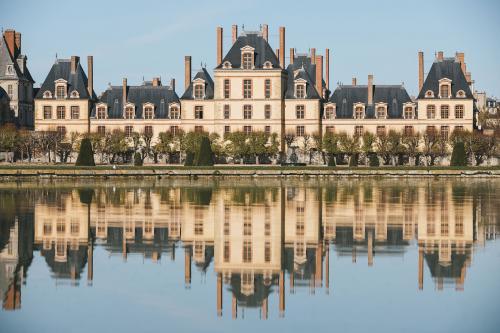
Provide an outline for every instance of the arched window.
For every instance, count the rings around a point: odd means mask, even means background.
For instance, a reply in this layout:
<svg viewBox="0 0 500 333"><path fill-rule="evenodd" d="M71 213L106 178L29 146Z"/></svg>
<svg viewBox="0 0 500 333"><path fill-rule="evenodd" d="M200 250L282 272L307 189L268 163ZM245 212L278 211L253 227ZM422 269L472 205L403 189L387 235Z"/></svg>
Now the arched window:
<svg viewBox="0 0 500 333"><path fill-rule="evenodd" d="M355 109L355 119L363 119L364 115L364 111L362 106L356 106Z"/></svg>
<svg viewBox="0 0 500 333"><path fill-rule="evenodd" d="M459 90L457 93L457 97L460 98L465 98L465 92L463 90Z"/></svg>
<svg viewBox="0 0 500 333"><path fill-rule="evenodd" d="M135 114L134 109L132 106L127 106L125 109L125 119L134 119Z"/></svg>
<svg viewBox="0 0 500 333"><path fill-rule="evenodd" d="M386 110L384 106L380 106L378 107L377 108L377 118L382 119L386 118Z"/></svg>
<svg viewBox="0 0 500 333"><path fill-rule="evenodd" d="M327 106L325 110L325 119L334 119L334 110L333 106Z"/></svg>
<svg viewBox="0 0 500 333"><path fill-rule="evenodd" d="M178 106L174 106L176 105L172 106L171 105L170 112L170 118L173 119L180 119L180 112Z"/></svg>
<svg viewBox="0 0 500 333"><path fill-rule="evenodd" d="M425 96L426 98L430 98L434 97L434 95L433 91L429 90L427 92L426 90Z"/></svg>
<svg viewBox="0 0 500 333"><path fill-rule="evenodd" d="M154 118L154 114L153 107L151 106L146 106L144 109L144 119L152 119Z"/></svg>
<svg viewBox="0 0 500 333"><path fill-rule="evenodd" d="M225 69L229 69L233 67L232 66L230 62L229 61L225 61L223 64L223 68Z"/></svg>
<svg viewBox="0 0 500 333"><path fill-rule="evenodd" d="M45 91L43 95L43 98L52 98L52 95L50 91Z"/></svg>
<svg viewBox="0 0 500 333"><path fill-rule="evenodd" d="M404 111L404 115L405 119L413 119L413 108L410 106L406 106L408 107L405 107Z"/></svg>
<svg viewBox="0 0 500 333"><path fill-rule="evenodd" d="M194 98L197 99L202 99L204 96L204 85L202 84L195 84L194 87Z"/></svg>
<svg viewBox="0 0 500 333"><path fill-rule="evenodd" d="M71 98L79 98L79 93L75 90L73 90L70 95Z"/></svg>
<svg viewBox="0 0 500 333"><path fill-rule="evenodd" d="M435 105L427 105L426 112L427 110L427 119L435 119L436 115L436 109Z"/></svg>

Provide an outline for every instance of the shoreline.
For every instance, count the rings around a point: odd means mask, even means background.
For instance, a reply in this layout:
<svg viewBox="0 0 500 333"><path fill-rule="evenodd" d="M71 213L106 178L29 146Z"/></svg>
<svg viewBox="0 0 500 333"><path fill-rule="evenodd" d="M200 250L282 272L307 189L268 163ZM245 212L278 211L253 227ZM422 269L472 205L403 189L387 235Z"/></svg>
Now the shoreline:
<svg viewBox="0 0 500 333"><path fill-rule="evenodd" d="M322 166L298 167L263 166L225 166L203 167L165 166L153 166L135 167L121 166L114 169L108 166L86 167L78 167L66 165L39 166L35 165L23 166L0 165L0 180L15 178L83 178L136 177L179 177L183 178L190 177L491 177L495 178L500 177L500 167L469 167L461 168L439 167L381 167L377 168L361 167L354 168L340 167L331 168Z"/></svg>

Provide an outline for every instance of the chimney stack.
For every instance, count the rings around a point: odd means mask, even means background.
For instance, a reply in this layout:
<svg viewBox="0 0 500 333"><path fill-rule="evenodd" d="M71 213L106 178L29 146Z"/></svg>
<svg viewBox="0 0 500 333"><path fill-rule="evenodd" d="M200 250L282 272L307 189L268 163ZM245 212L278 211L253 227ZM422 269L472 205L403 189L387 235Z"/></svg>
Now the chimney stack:
<svg viewBox="0 0 500 333"><path fill-rule="evenodd" d="M122 85L122 107L124 107L127 102L127 78L123 78Z"/></svg>
<svg viewBox="0 0 500 333"><path fill-rule="evenodd" d="M290 48L290 64L293 64L294 62L295 53L295 49L294 48Z"/></svg>
<svg viewBox="0 0 500 333"><path fill-rule="evenodd" d="M264 39L268 42L268 26L267 24L263 24L262 29L262 35Z"/></svg>
<svg viewBox="0 0 500 333"><path fill-rule="evenodd" d="M15 39L15 30L9 29L7 30L5 30L4 35L7 47L12 58L15 58L15 50L16 46Z"/></svg>
<svg viewBox="0 0 500 333"><path fill-rule="evenodd" d="M462 52L457 52L456 55L456 61L460 63L462 71L463 71L464 75L467 73L466 66L464 58L464 53Z"/></svg>
<svg viewBox="0 0 500 333"><path fill-rule="evenodd" d="M315 48L311 48L310 50L311 64L315 64L316 62L316 50Z"/></svg>
<svg viewBox="0 0 500 333"><path fill-rule="evenodd" d="M323 99L323 56L319 55L320 56L316 56L316 88L321 99L322 97Z"/></svg>
<svg viewBox="0 0 500 333"><path fill-rule="evenodd" d="M155 87L157 87L161 86L161 79L158 77L154 77L152 81L152 85Z"/></svg>
<svg viewBox="0 0 500 333"><path fill-rule="evenodd" d="M238 37L238 26L236 25L232 25L232 43L234 44Z"/></svg>
<svg viewBox="0 0 500 333"><path fill-rule="evenodd" d="M329 85L330 77L329 79L330 73L329 74L330 65L329 56L330 52L329 48L326 48L325 53L325 74L326 78L325 83L326 83L326 87L329 91Z"/></svg>
<svg viewBox="0 0 500 333"><path fill-rule="evenodd" d="M93 56L89 55L87 58L88 62L88 88L88 93L91 99L93 95Z"/></svg>
<svg viewBox="0 0 500 333"><path fill-rule="evenodd" d="M356 86L357 84L357 79L358 78L354 77L352 79L352 86Z"/></svg>
<svg viewBox="0 0 500 333"><path fill-rule="evenodd" d="M277 58L280 59L280 50L278 47L275 51Z"/></svg>
<svg viewBox="0 0 500 333"><path fill-rule="evenodd" d="M170 86L171 90L173 90L175 93L175 88L176 82L175 78L172 78L170 82Z"/></svg>
<svg viewBox="0 0 500 333"><path fill-rule="evenodd" d="M15 32L15 44L17 51L17 52L16 57L17 55L17 54L21 54L21 33L19 32Z"/></svg>
<svg viewBox="0 0 500 333"><path fill-rule="evenodd" d="M185 85L185 90L187 90L191 82L191 56L185 56L185 77L184 81Z"/></svg>
<svg viewBox="0 0 500 333"><path fill-rule="evenodd" d="M421 88L422 89L424 81L424 55L422 51L419 51L418 54L418 67L419 65L418 72L418 91L420 92Z"/></svg>
<svg viewBox="0 0 500 333"><path fill-rule="evenodd" d="M439 51L437 55L437 60L439 61L443 61L444 55L443 51Z"/></svg>
<svg viewBox="0 0 500 333"><path fill-rule="evenodd" d="M370 74L368 76L368 83L367 87L368 91L367 98L368 99L367 104L369 105L373 105L373 76L374 75Z"/></svg>
<svg viewBox="0 0 500 333"><path fill-rule="evenodd" d="M280 27L279 30L279 54L279 60L281 68L285 69L285 27Z"/></svg>
<svg viewBox="0 0 500 333"><path fill-rule="evenodd" d="M79 57L77 56L71 56L71 73L74 74L75 74L78 66L79 61Z"/></svg>
<svg viewBox="0 0 500 333"><path fill-rule="evenodd" d="M217 39L217 66L221 64L222 63L223 53L223 28L221 27L217 27L216 31Z"/></svg>

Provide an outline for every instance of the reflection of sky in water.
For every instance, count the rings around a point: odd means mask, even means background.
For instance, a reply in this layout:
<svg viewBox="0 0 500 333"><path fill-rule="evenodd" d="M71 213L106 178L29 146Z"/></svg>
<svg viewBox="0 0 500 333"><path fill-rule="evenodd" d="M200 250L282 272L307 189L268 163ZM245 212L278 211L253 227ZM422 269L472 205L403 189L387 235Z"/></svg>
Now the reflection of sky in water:
<svg viewBox="0 0 500 333"><path fill-rule="evenodd" d="M88 282L89 254L84 194L68 187L64 189L17 191L0 187L0 255L1 271L0 282L4 308L0 313L0 331L10 332L159 331L207 331L211 332L273 330L303 331L318 328L329 328L343 331L496 332L500 324L497 311L500 304L500 243L494 240L499 234L497 182L489 180L442 181L414 180L400 186L397 181L325 182L320 201L315 183L287 182L284 192L272 182L239 183L240 190L235 190L233 181L219 183L217 188L201 191L190 188L196 183L179 181L155 185L148 197L152 183L145 182L140 190L130 190L129 183L114 183L106 189L96 189L91 211L91 232L96 235L99 222L107 221L107 237L95 240L93 255L93 280ZM68 244L63 256L57 257L57 240L49 248L43 231L47 220L53 222L55 234L64 221L66 238L79 239L76 245ZM252 264L238 261L244 239L251 239ZM123 253L123 224L135 220L134 236L125 243L126 254ZM172 241L167 230L171 221L180 221L181 241ZM284 318L280 318L280 272L284 272ZM277 246L279 252L266 261L263 248L267 238L273 255ZM154 221L153 238L147 241L145 220ZM237 320L232 320L233 295L238 295ZM230 262L224 262L224 243L230 240ZM230 215L230 231L225 235L224 215ZM186 263L191 259L190 283L186 283ZM218 280L223 284L222 301L217 300ZM250 285L244 286L244 273L252 272ZM245 220L251 225L251 235L245 236ZM265 315L263 304L267 298L268 320L261 320ZM182 208L174 211L164 208L171 203ZM217 303L222 303L222 317L218 317ZM307 239L302 257L300 247L303 239ZM101 200L101 216L97 211L97 200ZM204 261L196 264L196 255L201 255ZM265 223L270 223L270 232L266 234ZM434 228L428 225L429 220L436 220ZM204 244L199 253L194 247ZM371 242L374 255L369 256ZM316 260L321 252L321 264ZM295 271L291 282L290 271Z"/></svg>

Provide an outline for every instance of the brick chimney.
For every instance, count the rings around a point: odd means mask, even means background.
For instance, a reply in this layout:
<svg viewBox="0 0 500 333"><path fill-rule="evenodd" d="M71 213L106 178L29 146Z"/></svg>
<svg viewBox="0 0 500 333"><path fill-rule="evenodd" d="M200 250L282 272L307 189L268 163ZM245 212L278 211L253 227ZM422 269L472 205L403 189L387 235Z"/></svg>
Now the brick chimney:
<svg viewBox="0 0 500 333"><path fill-rule="evenodd" d="M422 89L424 81L424 55L422 51L419 51L418 54L418 67L419 65L418 72L418 91L420 92L421 88Z"/></svg>
<svg viewBox="0 0 500 333"><path fill-rule="evenodd" d="M218 27L216 28L217 42L217 66L221 64L222 63L223 53L223 29L222 27Z"/></svg>
<svg viewBox="0 0 500 333"><path fill-rule="evenodd" d="M294 48L290 48L290 64L293 64L294 62L295 53L295 49Z"/></svg>
<svg viewBox="0 0 500 333"><path fill-rule="evenodd" d="M316 56L316 89L321 99L322 97L323 99L323 56L319 55L320 56Z"/></svg>
<svg viewBox="0 0 500 333"><path fill-rule="evenodd" d="M357 84L357 79L358 78L354 77L352 79L352 86L356 86Z"/></svg>
<svg viewBox="0 0 500 333"><path fill-rule="evenodd" d="M87 58L88 62L88 85L87 87L90 98L92 98L93 94L93 56L89 55Z"/></svg>
<svg viewBox="0 0 500 333"><path fill-rule="evenodd" d="M238 26L236 25L232 25L232 43L234 44L238 37Z"/></svg>
<svg viewBox="0 0 500 333"><path fill-rule="evenodd" d="M329 79L330 73L329 74L330 65L330 59L329 61L330 56L330 52L329 48L326 48L325 53L325 79L326 87L329 91L329 85L330 77Z"/></svg>
<svg viewBox="0 0 500 333"><path fill-rule="evenodd" d="M437 54L437 60L439 61L443 61L444 55L443 51L439 51Z"/></svg>
<svg viewBox="0 0 500 333"><path fill-rule="evenodd" d="M367 97L367 104L369 105L373 105L373 76L374 75L370 74L368 76L368 81L367 90L368 88Z"/></svg>
<svg viewBox="0 0 500 333"><path fill-rule="evenodd" d="M187 90L191 82L191 56L185 56L185 77L184 81L185 85L185 90Z"/></svg>
<svg viewBox="0 0 500 333"><path fill-rule="evenodd" d="M7 47L12 58L15 58L16 51L15 34L15 30L10 29L6 29L4 33L4 37L6 42Z"/></svg>
<svg viewBox="0 0 500 333"><path fill-rule="evenodd" d="M311 48L310 50L311 64L315 64L316 62L316 48Z"/></svg>
<svg viewBox="0 0 500 333"><path fill-rule="evenodd" d="M279 60L281 68L285 69L285 27L280 27L279 30Z"/></svg>
<svg viewBox="0 0 500 333"><path fill-rule="evenodd" d="M161 79L158 77L154 77L152 81L152 85L155 87L157 87L161 86Z"/></svg>
<svg viewBox="0 0 500 333"><path fill-rule="evenodd" d="M267 24L263 24L262 29L262 35L265 40L268 41L268 26Z"/></svg>
<svg viewBox="0 0 500 333"><path fill-rule="evenodd" d="M122 107L124 107L127 102L127 78L123 78L122 85Z"/></svg>
<svg viewBox="0 0 500 333"><path fill-rule="evenodd" d="M460 63L462 71L463 71L464 75L467 73L466 66L464 58L465 56L463 52L457 52L456 55L456 61Z"/></svg>
<svg viewBox="0 0 500 333"><path fill-rule="evenodd" d="M78 66L79 60L80 60L78 56L71 56L71 74L75 74Z"/></svg>
<svg viewBox="0 0 500 333"><path fill-rule="evenodd" d="M176 82L175 78L171 78L170 85L171 91L172 89L175 93L176 84Z"/></svg>
<svg viewBox="0 0 500 333"><path fill-rule="evenodd" d="M280 50L278 47L275 51L275 53L278 59L280 59Z"/></svg>

